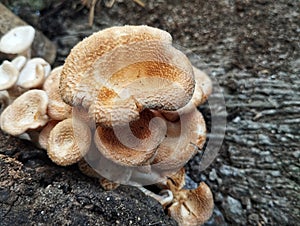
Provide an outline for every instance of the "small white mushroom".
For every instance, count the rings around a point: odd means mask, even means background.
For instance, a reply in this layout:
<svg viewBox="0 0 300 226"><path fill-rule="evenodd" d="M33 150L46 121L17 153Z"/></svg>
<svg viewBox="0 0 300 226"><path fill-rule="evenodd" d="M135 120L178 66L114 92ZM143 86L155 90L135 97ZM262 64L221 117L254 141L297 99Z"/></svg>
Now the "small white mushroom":
<svg viewBox="0 0 300 226"><path fill-rule="evenodd" d="M10 105L2 112L0 120L1 125L1 129L7 133L12 135L17 136L23 133L29 129L36 129L45 125L48 121L48 117L46 114L48 102L48 98L46 93L41 90L31 90L24 93L20 96Z"/></svg>
<svg viewBox="0 0 300 226"><path fill-rule="evenodd" d="M22 56L18 56L14 58L11 62L16 68L20 73L22 69L25 65L27 60L27 58L23 56Z"/></svg>
<svg viewBox="0 0 300 226"><path fill-rule="evenodd" d="M10 62L6 60L1 64L0 69L0 90L5 90L11 88L16 82L18 78L19 74L19 72L15 66Z"/></svg>
<svg viewBox="0 0 300 226"><path fill-rule="evenodd" d="M49 74L51 70L51 68L48 62L41 58L33 58L28 61L25 65L21 71L18 79L16 85L26 89L36 88L41 87L45 79Z"/></svg>
<svg viewBox="0 0 300 226"><path fill-rule="evenodd" d="M0 51L4 53L11 54L16 54L28 56L30 57L30 48L35 36L35 29L31 26L20 26L14 28L8 32L4 35L2 37L0 41Z"/></svg>

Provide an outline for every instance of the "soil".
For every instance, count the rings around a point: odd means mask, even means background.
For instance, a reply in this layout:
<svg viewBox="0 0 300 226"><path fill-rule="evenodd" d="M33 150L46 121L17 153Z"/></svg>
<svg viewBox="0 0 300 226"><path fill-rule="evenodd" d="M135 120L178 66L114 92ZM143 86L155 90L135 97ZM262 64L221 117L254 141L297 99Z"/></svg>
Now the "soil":
<svg viewBox="0 0 300 226"><path fill-rule="evenodd" d="M214 218L206 225L300 225L300 129L300 2L295 0L222 0L214 1L193 0L189 1L167 0L143 0L146 4L144 8L129 0L117 0L111 8L106 7L103 0L96 4L94 24L91 28L88 24L89 9L82 6L78 0L71 1L63 0L39 1L41 5L26 5L26 1L1 1L8 6L25 21L41 31L57 45L57 57L53 66L61 65L71 49L76 43L94 32L110 26L130 24L145 24L163 29L171 33L175 43L199 56L191 59L194 65L204 70L220 84L225 98L227 113L227 128L225 138L217 158L205 171L201 171L201 155L197 155L186 166L189 177L196 182L205 181L213 191L216 208ZM96 181L83 176L76 167L59 167L51 163L45 153L27 142L0 133L0 218L3 225L63 224L76 225L176 225L163 211L159 204L132 187L122 186L114 191L103 191ZM199 108L203 112L210 130L211 118L208 103Z"/></svg>

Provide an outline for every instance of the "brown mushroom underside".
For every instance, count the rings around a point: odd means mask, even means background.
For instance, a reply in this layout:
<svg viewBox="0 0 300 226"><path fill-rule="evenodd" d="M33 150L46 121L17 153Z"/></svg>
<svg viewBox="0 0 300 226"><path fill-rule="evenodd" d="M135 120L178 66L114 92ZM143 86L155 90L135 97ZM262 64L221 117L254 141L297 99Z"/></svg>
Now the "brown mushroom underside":
<svg viewBox="0 0 300 226"><path fill-rule="evenodd" d="M107 158L119 164L129 166L138 166L146 164L154 155L158 146L164 138L166 130L166 125L164 120L161 115L157 112L153 112L149 110L145 110L140 114L140 119L129 123L129 126L109 128L98 126L95 135L94 140L99 151ZM155 117L160 119L157 121L150 121Z"/></svg>

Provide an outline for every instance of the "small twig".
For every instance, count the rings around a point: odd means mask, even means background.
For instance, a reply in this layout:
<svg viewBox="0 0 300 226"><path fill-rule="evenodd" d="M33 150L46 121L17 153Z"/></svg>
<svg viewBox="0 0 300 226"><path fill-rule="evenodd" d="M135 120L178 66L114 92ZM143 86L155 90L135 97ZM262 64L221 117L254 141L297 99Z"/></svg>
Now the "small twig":
<svg viewBox="0 0 300 226"><path fill-rule="evenodd" d="M139 0L133 0L133 1L142 7L145 7L145 3L143 1Z"/></svg>
<svg viewBox="0 0 300 226"><path fill-rule="evenodd" d="M89 19L89 26L92 26L93 25L94 15L95 7L97 0L92 0L90 8Z"/></svg>

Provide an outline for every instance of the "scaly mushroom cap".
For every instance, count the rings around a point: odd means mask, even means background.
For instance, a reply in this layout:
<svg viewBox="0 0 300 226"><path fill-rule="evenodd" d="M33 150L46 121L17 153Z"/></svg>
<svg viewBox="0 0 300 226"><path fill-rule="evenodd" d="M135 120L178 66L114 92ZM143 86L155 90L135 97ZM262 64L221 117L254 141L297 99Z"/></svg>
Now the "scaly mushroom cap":
<svg viewBox="0 0 300 226"><path fill-rule="evenodd" d="M94 138L95 143L101 154L112 161L125 166L138 166L146 164L154 155L158 146L165 136L166 130L166 126L165 121L159 113L148 110L144 110L141 114L138 120L130 122L128 126L117 127L111 128L98 126Z"/></svg>
<svg viewBox="0 0 300 226"><path fill-rule="evenodd" d="M184 189L177 191L172 190L174 196L174 200L172 205L168 209L169 214L173 218L178 222L179 226L197 226L201 225L207 221L212 214L213 208L214 207L213 196L209 187L203 182L201 182L198 188L193 190L186 190Z"/></svg>
<svg viewBox="0 0 300 226"><path fill-rule="evenodd" d="M50 74L45 81L43 85L43 88L47 94L49 99L48 110L48 112L47 112L51 119L57 120L61 120L72 117L71 116L72 110L71 106L66 104L62 99L59 91L60 75L62 69L62 65L53 69Z"/></svg>
<svg viewBox="0 0 300 226"><path fill-rule="evenodd" d="M54 120L50 120L52 121L49 121L46 125L40 132L38 136L38 143L40 147L46 150L48 145L48 142L51 130L52 130L59 121Z"/></svg>
<svg viewBox="0 0 300 226"><path fill-rule="evenodd" d="M194 94L191 100L196 107L205 102L211 94L212 92L212 82L208 75L204 72L195 67L193 67L194 74L196 83L195 90Z"/></svg>
<svg viewBox="0 0 300 226"><path fill-rule="evenodd" d="M193 93L195 84L192 66L186 56L181 52L172 47L171 43L172 39L169 33L158 29L146 26L124 26L110 28L96 33L85 39L74 47L67 58L62 71L61 77L60 90L64 101L72 106L80 105L89 110L90 114L95 118L96 122L104 126L121 125L137 119L139 116L139 112L146 108L156 109L175 110L186 105L191 98Z"/></svg>
<svg viewBox="0 0 300 226"><path fill-rule="evenodd" d="M65 119L57 124L51 131L49 137L48 143L47 150L48 155L52 161L59 165L65 166L70 165L76 163L86 154L89 149L91 142L91 132L89 127L84 123L78 120L70 119Z"/></svg>
<svg viewBox="0 0 300 226"><path fill-rule="evenodd" d="M33 27L31 26L20 26L14 28L8 32L4 35L2 37L0 41L0 51L9 54L19 54L24 52L29 49L34 39L35 35L35 31Z"/></svg>
<svg viewBox="0 0 300 226"><path fill-rule="evenodd" d="M196 109L192 110L194 111L181 115L179 120L174 122L167 121L167 133L166 137L157 149L157 153L152 163L153 168L162 171L168 171L173 172L178 170L191 158L196 154L198 150L202 148L205 142L206 138L206 129L205 122L201 113Z"/></svg>
<svg viewBox="0 0 300 226"><path fill-rule="evenodd" d="M192 111L207 100L209 96L212 92L212 83L211 79L207 76L207 74L200 70L195 67L193 67L194 74L195 80L195 87L193 95L191 99L188 104L181 108L176 111L161 111L161 112L166 119L170 121L175 121L179 119L180 115L187 113Z"/></svg>
<svg viewBox="0 0 300 226"><path fill-rule="evenodd" d="M1 64L0 69L0 90L5 90L11 88L16 82L18 78L19 74L19 72L15 66L10 62L6 60Z"/></svg>
<svg viewBox="0 0 300 226"><path fill-rule="evenodd" d="M34 58L27 61L20 73L19 77L17 81L17 85L23 88L24 88L28 89L41 87L45 79L48 75L50 72L51 68L48 62L41 58Z"/></svg>
<svg viewBox="0 0 300 226"><path fill-rule="evenodd" d="M29 129L35 129L44 126L48 121L48 116L46 115L48 100L47 94L41 90L31 90L24 93L20 96L10 105L2 112L0 122L1 120L1 129L9 134L15 136L19 135L23 133Z"/></svg>

